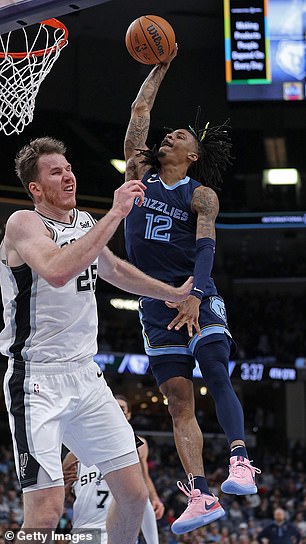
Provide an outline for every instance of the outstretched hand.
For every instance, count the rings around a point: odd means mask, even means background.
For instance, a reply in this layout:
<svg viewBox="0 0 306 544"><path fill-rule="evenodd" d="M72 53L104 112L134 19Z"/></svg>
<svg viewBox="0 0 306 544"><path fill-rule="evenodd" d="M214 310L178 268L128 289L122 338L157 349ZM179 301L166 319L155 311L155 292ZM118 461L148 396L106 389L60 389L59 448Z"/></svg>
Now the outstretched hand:
<svg viewBox="0 0 306 544"><path fill-rule="evenodd" d="M131 180L124 183L120 187L116 189L114 193L114 197L112 209L121 215L123 218L127 216L131 210L134 203L135 199L138 199L137 204L139 206L143 205L144 197L144 193L146 186L139 180Z"/></svg>
<svg viewBox="0 0 306 544"><path fill-rule="evenodd" d="M167 327L168 331L174 328L176 330L180 330L183 325L187 324L188 334L190 338L196 333L201 336L201 332L199 322L198 320L199 316L199 312L200 300L196 297L192 295L189 295L188 298L180 302L170 302L166 301L165 304L170 308L176 308L178 312L177 316L171 321Z"/></svg>

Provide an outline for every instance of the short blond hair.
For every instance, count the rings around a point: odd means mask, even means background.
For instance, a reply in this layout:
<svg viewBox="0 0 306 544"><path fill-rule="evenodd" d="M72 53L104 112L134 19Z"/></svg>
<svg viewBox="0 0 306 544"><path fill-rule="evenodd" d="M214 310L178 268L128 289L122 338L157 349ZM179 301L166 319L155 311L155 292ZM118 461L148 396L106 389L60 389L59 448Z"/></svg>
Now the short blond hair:
<svg viewBox="0 0 306 544"><path fill-rule="evenodd" d="M37 180L38 174L38 159L43 155L47 155L55 153L65 155L66 151L66 146L62 141L49 137L42 137L30 141L30 143L24 146L17 154L15 160L15 170L24 187L31 198L33 198L29 190L29 182Z"/></svg>

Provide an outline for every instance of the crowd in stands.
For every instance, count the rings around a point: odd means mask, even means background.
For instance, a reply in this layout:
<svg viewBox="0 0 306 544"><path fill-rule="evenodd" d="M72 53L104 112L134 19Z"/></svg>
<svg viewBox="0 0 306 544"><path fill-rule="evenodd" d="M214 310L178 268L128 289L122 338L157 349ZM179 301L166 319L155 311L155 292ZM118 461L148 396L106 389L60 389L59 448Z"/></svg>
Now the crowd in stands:
<svg viewBox="0 0 306 544"><path fill-rule="evenodd" d="M177 489L176 480L186 480L174 447L172 444L160 446L149 437L150 449L149 470L158 492L165 505L165 514L159 523L160 544L203 544L207 542L225 544L258 544L261 531L272 523L274 510L278 508L284 509L286 521L290 523L293 531L298 531L299 537L288 540L289 544L299 543L306 544L306 448L298 444L293 444L285 453L275 453L259 447L250 452L256 459L256 465L261 467L262 472L257 478L258 494L240 497L223 494L220 490L220 485L227 475L228 454L227 447L220 441L206 441L205 454L207 470L211 491L219 497L226 512L226 516L211 524L184 535L176 536L171 533L170 526L173 520L181 513L185 506L185 496ZM0 544L7 529L18 529L22 522L22 498L16 476L11 448L3 445L0 450ZM69 533L72 519L72 502L66 502L64 511L57 530L58 532ZM287 541L280 540L280 544L286 544Z"/></svg>
<svg viewBox="0 0 306 544"><path fill-rule="evenodd" d="M268 289L256 293L246 292L233 296L228 305L228 317L231 331L237 343L239 359L263 356L273 356L280 363L293 365L296 358L306 355L306 317L304 309L306 304L306 292L301 292L297 295L287 292L272 293Z"/></svg>

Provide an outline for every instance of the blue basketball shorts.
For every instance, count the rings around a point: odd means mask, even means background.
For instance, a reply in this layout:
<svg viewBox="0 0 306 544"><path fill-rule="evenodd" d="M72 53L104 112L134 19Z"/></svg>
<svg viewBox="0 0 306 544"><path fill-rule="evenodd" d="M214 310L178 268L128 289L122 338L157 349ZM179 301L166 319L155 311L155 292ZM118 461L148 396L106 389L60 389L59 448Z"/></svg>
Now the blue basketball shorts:
<svg viewBox="0 0 306 544"><path fill-rule="evenodd" d="M202 345L212 344L217 341L224 342L229 349L229 357L235 353L236 347L228 328L225 304L222 298L218 294L204 298L200 305L199 320L202 335L195 334L191 339L188 334L187 325L183 326L179 331L166 329L168 325L177 314L177 310L166 306L164 301L143 297L139 300L139 312L143 335L145 351L149 358L150 367L158 385L160 385L171 377L180 376L192 380L192 375L195 364L195 352Z"/></svg>

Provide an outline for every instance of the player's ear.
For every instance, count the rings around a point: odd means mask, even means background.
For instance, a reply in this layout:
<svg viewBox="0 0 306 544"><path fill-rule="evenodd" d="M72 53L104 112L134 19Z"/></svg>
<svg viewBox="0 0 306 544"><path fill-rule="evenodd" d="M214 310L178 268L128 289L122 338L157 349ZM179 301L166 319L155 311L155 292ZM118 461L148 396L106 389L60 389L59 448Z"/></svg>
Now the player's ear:
<svg viewBox="0 0 306 544"><path fill-rule="evenodd" d="M28 186L30 193L34 196L39 196L41 193L41 188L39 183L37 182L33 182L31 181Z"/></svg>
<svg viewBox="0 0 306 544"><path fill-rule="evenodd" d="M189 152L187 155L187 157L188 157L190 161L195 162L199 159L197 158L199 158L197 153L193 152Z"/></svg>

